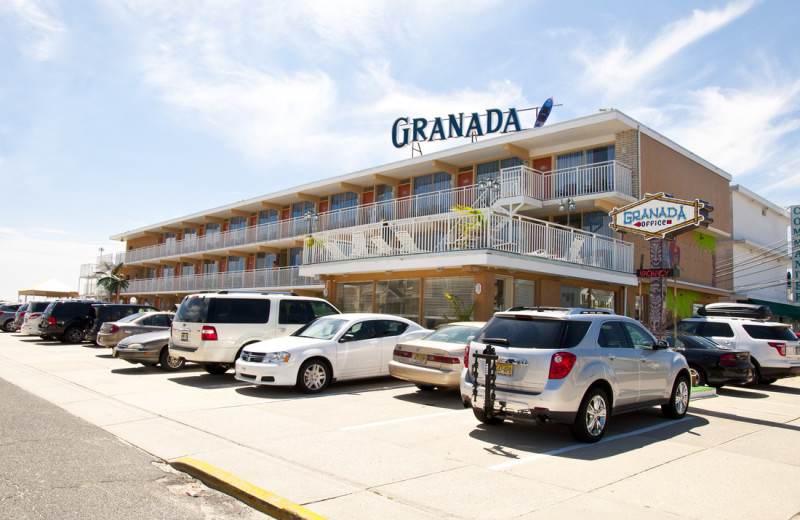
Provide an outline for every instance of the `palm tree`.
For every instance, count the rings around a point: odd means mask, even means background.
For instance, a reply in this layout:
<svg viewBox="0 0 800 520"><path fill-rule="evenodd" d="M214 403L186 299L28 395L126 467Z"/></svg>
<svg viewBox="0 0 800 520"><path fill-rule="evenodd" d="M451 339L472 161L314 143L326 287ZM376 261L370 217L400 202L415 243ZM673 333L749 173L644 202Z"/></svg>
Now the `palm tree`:
<svg viewBox="0 0 800 520"><path fill-rule="evenodd" d="M125 289L129 286L129 281L124 275L120 274L120 271L123 266L123 262L116 265L105 263L105 271L98 271L94 273L99 276L95 284L104 288L109 294L115 296L115 303L118 303L120 291Z"/></svg>

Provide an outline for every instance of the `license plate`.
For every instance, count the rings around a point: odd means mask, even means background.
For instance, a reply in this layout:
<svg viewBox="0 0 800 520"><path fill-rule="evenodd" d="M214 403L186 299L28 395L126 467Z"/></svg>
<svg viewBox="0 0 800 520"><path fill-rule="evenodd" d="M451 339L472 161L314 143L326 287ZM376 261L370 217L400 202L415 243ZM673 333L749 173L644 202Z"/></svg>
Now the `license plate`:
<svg viewBox="0 0 800 520"><path fill-rule="evenodd" d="M181 341L188 341L188 332L181 332Z"/></svg>
<svg viewBox="0 0 800 520"><path fill-rule="evenodd" d="M514 368L512 364L504 364L496 363L496 375L500 376L511 377L513 376L513 368Z"/></svg>
<svg viewBox="0 0 800 520"><path fill-rule="evenodd" d="M421 364L425 364L427 360L427 355L423 354L413 354L413 356L412 360L414 363Z"/></svg>

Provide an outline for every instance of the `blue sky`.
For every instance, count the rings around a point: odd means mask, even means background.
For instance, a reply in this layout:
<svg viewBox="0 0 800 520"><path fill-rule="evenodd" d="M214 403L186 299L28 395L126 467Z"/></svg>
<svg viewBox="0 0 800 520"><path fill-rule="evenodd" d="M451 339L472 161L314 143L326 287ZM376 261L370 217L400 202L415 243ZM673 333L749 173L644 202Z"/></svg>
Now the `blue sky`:
<svg viewBox="0 0 800 520"><path fill-rule="evenodd" d="M736 182L782 206L800 204L800 42L796 4L793 0L687 2L402 1L78 0L0 0L0 298L15 298L18 289L52 277L77 288L80 264L92 262L102 246L106 252L121 250L122 244L107 240L113 234L247 198L409 157L411 150L392 147L390 126L398 116L431 117L452 113L539 106L551 94L558 104L547 123L582 117L603 108L617 108L730 173Z"/></svg>

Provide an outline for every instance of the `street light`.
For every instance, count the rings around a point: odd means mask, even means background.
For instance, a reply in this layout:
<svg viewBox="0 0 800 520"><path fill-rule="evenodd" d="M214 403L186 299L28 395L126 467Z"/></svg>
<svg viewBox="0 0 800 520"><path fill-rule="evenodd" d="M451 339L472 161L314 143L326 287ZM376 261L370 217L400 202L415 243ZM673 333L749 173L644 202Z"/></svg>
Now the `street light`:
<svg viewBox="0 0 800 520"><path fill-rule="evenodd" d="M575 212L576 206L574 201L572 198L568 198L566 203L567 217L567 227L570 227L570 218L571 214ZM565 204L562 198L558 208L559 212L563 212L565 209Z"/></svg>
<svg viewBox="0 0 800 520"><path fill-rule="evenodd" d="M310 235L312 231L313 223L319 221L319 214L311 210L307 210L304 215L304 219L308 222L308 234Z"/></svg>
<svg viewBox="0 0 800 520"><path fill-rule="evenodd" d="M486 203L487 207L490 203L488 194L493 191L495 194L499 194L501 187L499 180L495 178L491 178L489 179L480 181L477 186L481 193L479 200L485 194L487 198Z"/></svg>

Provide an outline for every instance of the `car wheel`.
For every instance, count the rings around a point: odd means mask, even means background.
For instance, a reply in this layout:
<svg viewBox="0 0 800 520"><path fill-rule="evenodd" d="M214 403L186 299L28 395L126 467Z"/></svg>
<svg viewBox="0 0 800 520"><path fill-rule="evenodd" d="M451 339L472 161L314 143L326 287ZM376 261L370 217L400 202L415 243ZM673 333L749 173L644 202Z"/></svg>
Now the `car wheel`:
<svg viewBox="0 0 800 520"><path fill-rule="evenodd" d="M311 359L303 363L299 371L297 381L297 387L302 391L306 393L318 393L324 390L329 384L331 375L327 363L318 359Z"/></svg>
<svg viewBox="0 0 800 520"><path fill-rule="evenodd" d="M689 366L690 375L692 379L696 384L692 386L707 386L707 378L702 368L698 367L694 365Z"/></svg>
<svg viewBox="0 0 800 520"><path fill-rule="evenodd" d="M83 340L83 331L77 327L73 327L66 330L63 336L64 342L72 344L80 344Z"/></svg>
<svg viewBox="0 0 800 520"><path fill-rule="evenodd" d="M174 371L181 370L185 365L185 359L181 357L176 356L172 356L169 354L169 350L167 346L162 348L159 358L159 365L162 370L167 371Z"/></svg>
<svg viewBox="0 0 800 520"><path fill-rule="evenodd" d="M8 320L3 324L2 329L5 332L13 332L14 328L14 325L12 320Z"/></svg>
<svg viewBox="0 0 800 520"><path fill-rule="evenodd" d="M677 377L673 386L670 399L667 404L662 405L662 412L665 417L673 419L679 419L685 416L688 409L690 397L690 385L687 380L686 376L682 375Z"/></svg>
<svg viewBox="0 0 800 520"><path fill-rule="evenodd" d="M202 367L207 373L212 374L223 374L228 371L231 365L216 363L210 364L203 364Z"/></svg>
<svg viewBox="0 0 800 520"><path fill-rule="evenodd" d="M505 419L498 417L492 417L490 418L486 416L484 410L478 409L473 407L473 414L481 423L489 425L498 425L503 423Z"/></svg>
<svg viewBox="0 0 800 520"><path fill-rule="evenodd" d="M415 385L419 390L426 391L433 391L435 387L434 385L426 384L415 384Z"/></svg>
<svg viewBox="0 0 800 520"><path fill-rule="evenodd" d="M599 441L605 433L609 411L608 398L605 392L599 388L594 388L585 395L580 406L575 420L570 427L570 432L575 439L581 442L593 443Z"/></svg>
<svg viewBox="0 0 800 520"><path fill-rule="evenodd" d="M754 376L752 380L744 386L751 387L755 386L760 384L762 379L759 366L754 362L753 374Z"/></svg>

